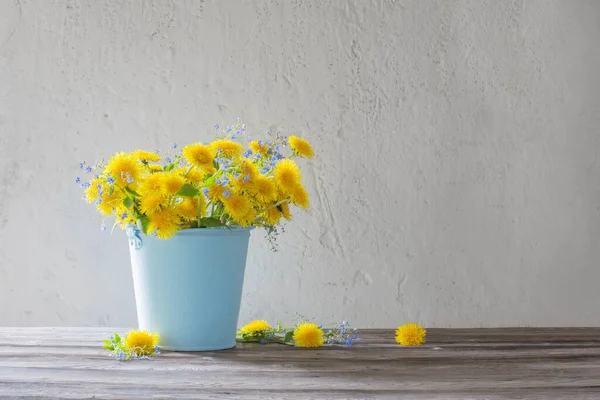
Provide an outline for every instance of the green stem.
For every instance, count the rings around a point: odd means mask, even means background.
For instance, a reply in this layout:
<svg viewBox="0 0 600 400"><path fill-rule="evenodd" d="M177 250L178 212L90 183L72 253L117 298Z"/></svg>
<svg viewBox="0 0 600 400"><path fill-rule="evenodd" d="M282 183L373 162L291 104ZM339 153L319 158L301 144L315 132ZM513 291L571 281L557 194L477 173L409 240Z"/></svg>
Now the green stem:
<svg viewBox="0 0 600 400"><path fill-rule="evenodd" d="M279 333L280 331L270 331L264 333L264 336L268 336L269 334L273 334L273 339L266 339L267 343L273 343L278 344L289 345L293 346L293 342L285 342L285 335L286 331L282 331L284 334L282 337ZM245 338L237 334L236 338L236 342L243 343L260 343L263 338L262 336L255 337L253 336Z"/></svg>
<svg viewBox="0 0 600 400"><path fill-rule="evenodd" d="M284 199L268 207L261 211L261 213L265 213L264 212L276 207L277 207L282 204L287 203L289 203L290 200L288 199Z"/></svg>
<svg viewBox="0 0 600 400"><path fill-rule="evenodd" d="M202 217L201 208L201 201L202 200L198 199L198 207L197 211L198 219L198 227L200 227L200 222L203 216ZM204 196L201 194L200 194L200 195Z"/></svg>

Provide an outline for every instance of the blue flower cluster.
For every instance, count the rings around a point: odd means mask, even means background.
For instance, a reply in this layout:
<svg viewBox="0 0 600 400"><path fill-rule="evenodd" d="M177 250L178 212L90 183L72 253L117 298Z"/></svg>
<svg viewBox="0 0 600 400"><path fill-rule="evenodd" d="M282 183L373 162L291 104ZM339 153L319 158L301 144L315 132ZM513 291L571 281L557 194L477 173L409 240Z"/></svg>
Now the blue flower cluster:
<svg viewBox="0 0 600 400"><path fill-rule="evenodd" d="M214 129L221 132L225 137L232 139L237 139L241 136L245 134L246 129L246 125L241 123L241 119L237 117L235 124L222 127L218 124L214 124Z"/></svg>
<svg viewBox="0 0 600 400"><path fill-rule="evenodd" d="M93 172L93 168L84 161L80 161L82 162L79 162L79 167L80 171L85 169L85 173L89 173L88 174ZM91 186L89 184L88 182L81 182L81 177L77 176L75 180L75 183L80 185L80 187L85 189Z"/></svg>
<svg viewBox="0 0 600 400"><path fill-rule="evenodd" d="M351 327L348 321L344 320L334 329L329 330L326 334L326 343L331 344L342 344L348 346L350 346L359 338L357 328L351 328Z"/></svg>
<svg viewBox="0 0 600 400"><path fill-rule="evenodd" d="M228 159L224 157L221 157L222 153L222 152L220 149L217 154L219 156L214 159L219 165L219 168L225 171L228 170L231 165L231 160Z"/></svg>
<svg viewBox="0 0 600 400"><path fill-rule="evenodd" d="M230 180L226 177L222 177L222 178L216 180L215 182L217 185L226 186L230 184Z"/></svg>

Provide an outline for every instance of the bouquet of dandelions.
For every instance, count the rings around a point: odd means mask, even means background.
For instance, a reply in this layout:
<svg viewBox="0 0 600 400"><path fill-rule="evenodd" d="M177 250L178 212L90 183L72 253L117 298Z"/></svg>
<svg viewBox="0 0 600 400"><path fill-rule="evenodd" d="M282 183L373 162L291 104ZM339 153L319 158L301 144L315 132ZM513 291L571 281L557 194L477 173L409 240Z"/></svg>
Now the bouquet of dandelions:
<svg viewBox="0 0 600 400"><path fill-rule="evenodd" d="M92 176L88 181L77 176L76 181L84 190L84 199L94 204L103 216L116 218L113 227L135 225L147 235L153 234L162 239L168 239L181 229L191 228L242 227L256 226L266 228L271 244L282 219L291 220L290 205L308 209L309 203L308 194L301 182L300 170L294 159L302 157L309 158L313 156L313 150L308 142L296 136L285 137L278 132L269 131L267 141L252 141L246 134L246 126L239 121L222 129L216 124L217 139L211 143L195 143L187 145L179 152L173 147L175 154L163 157L159 153L140 150L128 153L120 152L112 156L106 164L102 160L94 165L81 162L79 168ZM240 140L243 136L247 137L249 149L245 149ZM284 147L289 146L291 150L289 155L284 155ZM106 227L104 222L100 226L103 231Z"/></svg>

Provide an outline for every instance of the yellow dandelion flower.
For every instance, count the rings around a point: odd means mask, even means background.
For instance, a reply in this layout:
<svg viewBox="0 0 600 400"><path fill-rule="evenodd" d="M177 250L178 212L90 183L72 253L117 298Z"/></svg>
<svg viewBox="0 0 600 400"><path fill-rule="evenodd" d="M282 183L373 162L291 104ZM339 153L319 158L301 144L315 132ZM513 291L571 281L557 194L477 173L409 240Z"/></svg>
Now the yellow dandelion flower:
<svg viewBox="0 0 600 400"><path fill-rule="evenodd" d="M175 206L175 213L185 220L193 220L197 219L199 210L198 209L198 203L200 200L200 215L204 216L206 212L206 201L203 195L198 198L185 198L179 203Z"/></svg>
<svg viewBox="0 0 600 400"><path fill-rule="evenodd" d="M425 343L426 329L417 324L413 323L409 323L398 327L395 338L397 343L406 346L418 346Z"/></svg>
<svg viewBox="0 0 600 400"><path fill-rule="evenodd" d="M206 215L207 209L207 204L206 197L202 194L196 199L200 202L199 207L199 213L202 217Z"/></svg>
<svg viewBox="0 0 600 400"><path fill-rule="evenodd" d="M268 203L275 199L277 195L277 190L272 180L263 176L259 176L255 179L254 184L253 193L255 193L258 200L264 204Z"/></svg>
<svg viewBox="0 0 600 400"><path fill-rule="evenodd" d="M121 153L117 153L111 157L105 168L105 172L109 175L115 178L117 184L121 186L131 186L136 184L142 173L142 166L131 154Z"/></svg>
<svg viewBox="0 0 600 400"><path fill-rule="evenodd" d="M153 162L160 161L161 157L157 154L152 152L142 150L138 150L131 153L132 157L137 160L142 161L149 162Z"/></svg>
<svg viewBox="0 0 600 400"><path fill-rule="evenodd" d="M237 224L243 227L247 227L253 225L253 224L257 217L257 211L252 207L250 207L247 212L243 215L234 220Z"/></svg>
<svg viewBox="0 0 600 400"><path fill-rule="evenodd" d="M179 229L178 225L179 219L175 212L169 208L165 208L158 211L149 215L149 220L148 231L153 232L156 230L157 237L161 239L167 239L173 236Z"/></svg>
<svg viewBox="0 0 600 400"><path fill-rule="evenodd" d="M150 172L158 172L163 170L163 168L161 165L155 164L147 164L147 167Z"/></svg>
<svg viewBox="0 0 600 400"><path fill-rule="evenodd" d="M277 188L277 192L276 201L279 202L286 200L290 200L290 197L289 193L285 192L282 188L278 186Z"/></svg>
<svg viewBox="0 0 600 400"><path fill-rule="evenodd" d="M87 202L91 203L99 199L101 191L103 191L105 187L105 180L102 178L95 178L90 181L90 185L84 192L84 196Z"/></svg>
<svg viewBox="0 0 600 400"><path fill-rule="evenodd" d="M118 190L114 190L114 192L109 195L109 190L108 185L103 191L100 197L100 202L97 206L97 210L102 214L106 216L111 216L114 210L122 204L124 198L122 193Z"/></svg>
<svg viewBox="0 0 600 400"><path fill-rule="evenodd" d="M291 135L288 140L290 147L294 152L303 157L311 158L314 154L312 147L309 142L304 139Z"/></svg>
<svg viewBox="0 0 600 400"><path fill-rule="evenodd" d="M175 173L185 178L185 175L188 170L190 167L188 166L186 167L180 167L174 168L171 172ZM193 165L192 168L194 168Z"/></svg>
<svg viewBox="0 0 600 400"><path fill-rule="evenodd" d="M175 205L175 213L185 220L191 220L197 218L198 210L198 199L194 198L185 198L179 203Z"/></svg>
<svg viewBox="0 0 600 400"><path fill-rule="evenodd" d="M242 159L239 165L240 171L240 177L243 178L249 177L249 179L253 179L259 175L259 172L256 164L251 161L252 160L246 159Z"/></svg>
<svg viewBox="0 0 600 400"><path fill-rule="evenodd" d="M196 143L185 146L182 152L185 159L192 165L204 171L210 171L215 169L212 164L215 156L215 152L213 148L207 145L199 143Z"/></svg>
<svg viewBox="0 0 600 400"><path fill-rule="evenodd" d="M179 190L186 182L184 177L173 171L165 172L160 174L161 185L160 186L161 193L167 196L171 196L176 194Z"/></svg>
<svg viewBox="0 0 600 400"><path fill-rule="evenodd" d="M323 346L323 338L324 334L321 328L313 323L301 323L294 329L293 336L294 344L298 347L319 347Z"/></svg>
<svg viewBox="0 0 600 400"><path fill-rule="evenodd" d="M160 171L148 175L145 179L143 179L137 191L141 194L155 194L160 193L163 181L164 172Z"/></svg>
<svg viewBox="0 0 600 400"><path fill-rule="evenodd" d="M128 351L130 351L138 356L149 356L155 354L156 350L154 349L158 346L159 337L157 333L149 333L149 332L140 330L136 331L132 330L133 331L128 332L124 339L124 343Z"/></svg>
<svg viewBox="0 0 600 400"><path fill-rule="evenodd" d="M163 204L165 202L165 198L159 192L154 194L149 194L145 196L141 197L140 204L140 209L143 213L147 214L151 214L157 212Z"/></svg>
<svg viewBox="0 0 600 400"><path fill-rule="evenodd" d="M240 174L239 178L234 178L232 181L234 187L235 187L241 191L252 193L256 193L256 187L254 179L251 174Z"/></svg>
<svg viewBox="0 0 600 400"><path fill-rule="evenodd" d="M255 320L242 327L240 330L241 333L257 335L262 333L271 329L271 327L266 321L262 320Z"/></svg>
<svg viewBox="0 0 600 400"><path fill-rule="evenodd" d="M277 207L274 207L264 211L262 215L264 220L268 225L273 226L279 223L281 219L282 215L280 211L279 211Z"/></svg>
<svg viewBox="0 0 600 400"><path fill-rule="evenodd" d="M249 144L250 149L255 153L257 154L264 155L268 152L268 147L265 143L261 144L257 141L251 141Z"/></svg>
<svg viewBox="0 0 600 400"><path fill-rule="evenodd" d="M97 209L102 215L107 216L107 217L112 215L114 208L110 203L101 203L96 206Z"/></svg>
<svg viewBox="0 0 600 400"><path fill-rule="evenodd" d="M202 182L205 176L205 172L195 168L192 168L191 170L183 172L182 174L186 179L189 183L198 184Z"/></svg>
<svg viewBox="0 0 600 400"><path fill-rule="evenodd" d="M207 195L209 199L214 200L220 200L224 197L223 194L225 187L220 185L214 184L210 186L209 185Z"/></svg>
<svg viewBox="0 0 600 400"><path fill-rule="evenodd" d="M257 166L248 159L242 159L239 165L240 172L239 173L239 177L232 179L233 185L240 190L243 191L254 193L255 189L254 179L260 175L258 171Z"/></svg>
<svg viewBox="0 0 600 400"><path fill-rule="evenodd" d="M215 152L220 151L224 157L231 158L238 156L242 154L244 150L243 146L239 143L232 140L221 139L215 141L211 143L211 147Z"/></svg>
<svg viewBox="0 0 600 400"><path fill-rule="evenodd" d="M278 184L284 191L289 192L301 181L301 176L300 171L297 165L294 161L287 159L283 159L278 162L275 167L274 174L276 180Z"/></svg>
<svg viewBox="0 0 600 400"><path fill-rule="evenodd" d="M223 203L225 210L231 217L234 221L239 223L245 220L247 215L252 207L250 202L246 196L241 195L237 193L230 193L229 197L222 196L221 200Z"/></svg>
<svg viewBox="0 0 600 400"><path fill-rule="evenodd" d="M112 194L110 194L110 186L103 177L93 178L90 183L90 187L86 188L84 195L88 203L97 202L96 208L103 216L110 216L116 207L122 205L123 197L122 192L118 189L114 189Z"/></svg>
<svg viewBox="0 0 600 400"><path fill-rule="evenodd" d="M292 218L292 216L289 209L289 204L287 203L283 203L279 205L279 209L283 217L287 220L291 220Z"/></svg>
<svg viewBox="0 0 600 400"><path fill-rule="evenodd" d="M130 211L130 210L121 205L120 206L115 208L115 217L116 221L120 226L122 228L129 224L135 224L136 221L134 216L133 215Z"/></svg>
<svg viewBox="0 0 600 400"><path fill-rule="evenodd" d="M292 202L295 204L303 208L308 208L310 203L309 202L309 198L307 192L302 184L298 184L290 191Z"/></svg>

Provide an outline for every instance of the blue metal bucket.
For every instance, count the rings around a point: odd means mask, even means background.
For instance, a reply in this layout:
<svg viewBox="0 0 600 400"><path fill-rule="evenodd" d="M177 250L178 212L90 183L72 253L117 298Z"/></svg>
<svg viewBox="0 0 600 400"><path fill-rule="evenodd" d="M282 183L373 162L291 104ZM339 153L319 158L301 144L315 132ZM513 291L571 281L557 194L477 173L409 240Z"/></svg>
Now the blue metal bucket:
<svg viewBox="0 0 600 400"><path fill-rule="evenodd" d="M234 347L236 343L236 334L250 232L251 228L211 228L182 230L168 240L162 240L152 236L144 236L137 227L127 227L129 242L139 328L160 334L160 346L167 350L190 351L218 350Z"/></svg>

